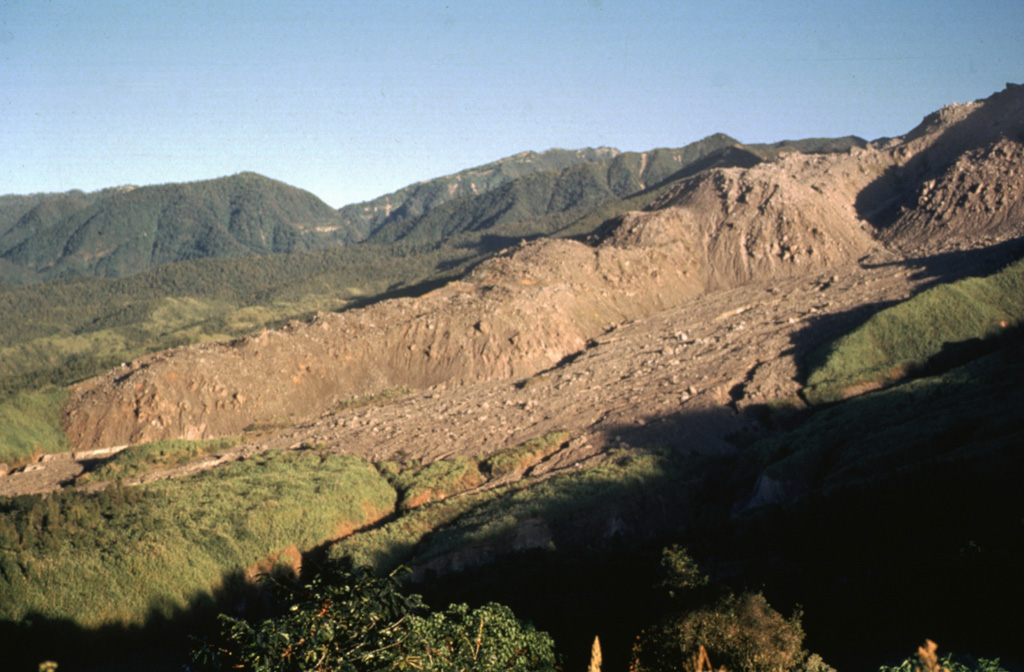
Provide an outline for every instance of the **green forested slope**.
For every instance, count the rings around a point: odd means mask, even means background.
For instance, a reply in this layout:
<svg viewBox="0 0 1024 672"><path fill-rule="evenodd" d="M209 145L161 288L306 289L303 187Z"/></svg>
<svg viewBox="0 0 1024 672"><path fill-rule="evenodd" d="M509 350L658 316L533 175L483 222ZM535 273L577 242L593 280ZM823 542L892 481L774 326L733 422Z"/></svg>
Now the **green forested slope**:
<svg viewBox="0 0 1024 672"><path fill-rule="evenodd" d="M62 193L47 193L24 195L8 195L0 196L0 237L4 237L21 219L29 214L38 221L61 218L86 207L95 200L102 197L104 192L96 192L88 194L79 190ZM26 227L21 236L31 233L31 227Z"/></svg>
<svg viewBox="0 0 1024 672"><path fill-rule="evenodd" d="M505 184L535 172L560 170L579 164L604 161L619 154L618 150L610 148L587 148L575 150L552 149L541 153L529 151L445 176L423 181L369 201L344 206L337 211L346 229L356 232L361 240L384 226L397 224L417 217L452 200L483 194Z"/></svg>
<svg viewBox="0 0 1024 672"><path fill-rule="evenodd" d="M390 220L375 230L370 239L381 243L402 240L420 243L438 242L460 233L485 232L490 235L512 238L547 234L558 230L602 205L634 195L668 179L689 165L713 153L738 144L735 140L723 134L717 134L681 148L623 153L602 161L583 163L558 170L542 170L502 184L483 194L453 199L419 216Z"/></svg>
<svg viewBox="0 0 1024 672"><path fill-rule="evenodd" d="M0 269L14 265L35 280L86 275L121 278L159 265L205 257L231 257L301 251L324 245L329 233L336 239L346 239L336 212L311 194L250 172L208 181L132 188L124 187L87 195L76 192L41 200L0 233L0 258L6 262ZM17 281L22 279L11 273L2 279ZM14 203L7 212L16 213Z"/></svg>

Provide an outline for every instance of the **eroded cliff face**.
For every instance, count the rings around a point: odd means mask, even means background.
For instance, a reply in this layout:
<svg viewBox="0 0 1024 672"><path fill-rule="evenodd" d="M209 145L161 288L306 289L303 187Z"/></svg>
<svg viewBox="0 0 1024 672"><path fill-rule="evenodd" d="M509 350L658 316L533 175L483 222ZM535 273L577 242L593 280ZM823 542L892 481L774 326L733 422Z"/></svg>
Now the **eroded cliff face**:
<svg viewBox="0 0 1024 672"><path fill-rule="evenodd" d="M991 144L966 152L937 177L921 181L912 207L906 207L898 219L881 234L882 238L896 245L907 254L931 254L973 246L989 246L1020 236L1020 224L1024 219L1024 147L1021 141L1004 137Z"/></svg>
<svg viewBox="0 0 1024 672"><path fill-rule="evenodd" d="M617 324L673 306L704 292L777 277L789 277L857 259L876 244L853 217L832 218L824 210L802 215L788 203L799 197L776 193L742 204L743 213L726 220L729 210L702 217L703 203L666 204L653 212L627 215L607 239L595 246L567 240L548 240L522 245L483 264L467 277L423 297L388 301L359 311L319 316L315 321L222 344L207 344L154 355L73 387L64 427L77 448L127 444L176 437L195 439L237 434L250 425L290 421L327 411L346 399L377 394L399 387L414 389L532 375L585 348L587 342ZM690 193L719 199L727 173L717 172L689 186ZM805 232L805 217L813 217L818 225ZM758 216L758 210L771 209L771 217Z"/></svg>
<svg viewBox="0 0 1024 672"><path fill-rule="evenodd" d="M685 237L687 250L697 259L706 292L812 273L848 263L879 247L870 228L856 214L850 194L878 173L876 152L857 152L866 158L791 155L774 164L764 164L748 169L716 169L696 179L683 182L655 203L649 211L631 214L609 238L614 244L627 247L663 244L674 236Z"/></svg>
<svg viewBox="0 0 1024 672"><path fill-rule="evenodd" d="M686 253L677 245L645 250L589 247L573 241L548 241L522 247L482 265L470 277L418 298L388 301L360 311L320 316L312 322L220 344L207 344L150 356L73 387L64 425L74 446L118 445L172 437L201 438L236 434L252 424L271 424L314 415L355 397L370 396L400 387L416 389L491 379L529 376L584 348L588 340L621 321L670 306L702 290L695 265L679 261Z"/></svg>
<svg viewBox="0 0 1024 672"><path fill-rule="evenodd" d="M396 388L421 389L527 377L551 368L618 324L682 305L709 293L828 273L871 255L890 260L928 248L961 249L1021 235L1024 94L1016 86L983 102L950 108L931 116L909 135L832 155L792 155L748 168L713 168L681 181L648 209L623 216L591 243L552 239L523 244L485 262L465 278L418 298L398 299L225 343L205 344L152 355L72 387L64 424L72 445L78 449L135 443L166 438L206 438L238 434L249 426L283 424L327 413L346 400L379 394ZM765 357L751 355L763 372L773 370Z"/></svg>

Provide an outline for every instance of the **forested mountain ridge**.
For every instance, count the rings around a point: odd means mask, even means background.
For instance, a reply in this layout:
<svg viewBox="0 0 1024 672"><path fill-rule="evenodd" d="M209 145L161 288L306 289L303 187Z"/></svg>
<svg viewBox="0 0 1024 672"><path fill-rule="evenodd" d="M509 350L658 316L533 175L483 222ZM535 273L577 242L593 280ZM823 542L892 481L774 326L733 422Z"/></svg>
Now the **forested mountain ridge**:
<svg viewBox="0 0 1024 672"><path fill-rule="evenodd" d="M123 186L87 193L78 190L53 194L9 195L0 197L0 282L22 284L78 276L123 278L160 265L204 258L229 258L280 253L295 253L367 240L389 245L397 240L434 246L462 233L470 238L457 244L477 244L484 234L498 241L484 246L492 252L510 239L554 233L602 205L630 196L710 165L745 165L790 151L841 151L864 144L858 138L812 139L746 147L721 132L680 148L624 153L608 147L523 153L443 177L424 181L368 202L346 206L336 211L308 192L251 172L210 180L139 187Z"/></svg>
<svg viewBox="0 0 1024 672"><path fill-rule="evenodd" d="M565 167L541 167L512 179L496 177L485 190L475 181L478 175L495 173L493 168L483 167L418 185L414 195L398 192L363 206L366 214L375 213L378 222L369 235L369 240L386 244L400 240L420 244L435 244L463 234L475 242L485 235L494 241L483 246L493 250L513 240L564 231L574 223L604 205L644 193L653 195L654 188L714 166L750 166L764 160L774 160L787 153L833 153L865 146L866 142L854 136L830 139L816 138L767 144L745 145L724 133L717 133L679 148L659 148L642 152L607 151L607 158L598 153L592 160L577 162ZM449 198L433 198L426 208L419 190L434 194L444 192ZM381 207L391 214L382 217ZM604 150L577 150L581 152L600 152ZM632 203L634 209L646 203ZM488 166L506 165L500 162Z"/></svg>
<svg viewBox="0 0 1024 672"><path fill-rule="evenodd" d="M553 149L542 152L527 151L445 176L422 181L368 201L342 206L338 212L347 228L355 232L360 239L364 239L383 227L421 216L430 210L452 200L483 194L501 185L539 171L557 171L578 164L604 161L620 154L619 150L606 147L573 150Z"/></svg>
<svg viewBox="0 0 1024 672"><path fill-rule="evenodd" d="M21 274L10 273L1 279L11 281L40 280L81 275L122 277L164 264L206 257L234 257L309 250L326 245L329 235L345 238L341 223L335 210L307 192L251 172L205 181L138 187L126 186L89 194L78 192L38 197L38 202L0 232L0 256L4 267L19 269ZM16 200L6 212L15 212Z"/></svg>
<svg viewBox="0 0 1024 672"><path fill-rule="evenodd" d="M619 153L604 160L582 163L556 170L542 170L502 183L485 193L454 199L413 218L397 218L387 222L371 234L370 240L381 242L401 240L420 242L438 242L456 234L476 231L516 238L551 233L602 204L639 193L668 179L675 173L715 152L739 145L737 141L723 134L716 134L681 148Z"/></svg>

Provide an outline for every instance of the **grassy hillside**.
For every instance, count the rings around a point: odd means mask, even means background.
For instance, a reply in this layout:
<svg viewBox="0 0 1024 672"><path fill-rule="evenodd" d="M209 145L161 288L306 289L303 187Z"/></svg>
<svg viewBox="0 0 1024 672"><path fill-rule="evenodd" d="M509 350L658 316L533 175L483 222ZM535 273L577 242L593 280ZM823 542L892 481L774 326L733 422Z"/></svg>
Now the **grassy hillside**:
<svg viewBox="0 0 1024 672"><path fill-rule="evenodd" d="M394 491L370 464L354 458L304 451L264 455L192 477L130 488L115 487L94 495L72 490L42 498L37 496L0 500L0 620L19 621L31 614L43 618L68 619L90 629L106 623L140 624L157 615L169 616L210 597L228 575L239 575L266 559L272 567L275 556L288 548L298 549L286 560L299 562L301 553L388 513L394 503Z"/></svg>
<svg viewBox="0 0 1024 672"><path fill-rule="evenodd" d="M985 342L1020 324L1024 317L1024 260L1019 260L999 272L985 278L972 278L938 286L898 305L877 313L858 329L824 346L810 357L811 372L803 395L812 403L829 402L901 379L932 366L943 366L986 346Z"/></svg>
<svg viewBox="0 0 1024 672"><path fill-rule="evenodd" d="M48 385L41 388L21 390L0 401L0 462L11 469L24 464L44 453L61 452L69 449L68 441L61 430L61 409L67 398L64 388Z"/></svg>

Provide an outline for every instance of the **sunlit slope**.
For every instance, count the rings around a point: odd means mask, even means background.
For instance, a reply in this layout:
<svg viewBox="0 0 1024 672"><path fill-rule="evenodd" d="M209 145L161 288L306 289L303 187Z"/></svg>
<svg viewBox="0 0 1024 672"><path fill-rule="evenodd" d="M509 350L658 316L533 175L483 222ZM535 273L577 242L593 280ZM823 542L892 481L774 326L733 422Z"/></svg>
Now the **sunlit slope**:
<svg viewBox="0 0 1024 672"><path fill-rule="evenodd" d="M829 402L888 384L927 369L966 356L972 349L978 351L1010 329L1018 326L1024 317L1024 260L1018 260L998 273L982 278L971 278L934 287L909 300L875 314L856 330L826 345L811 356L812 368L804 394L811 403Z"/></svg>

